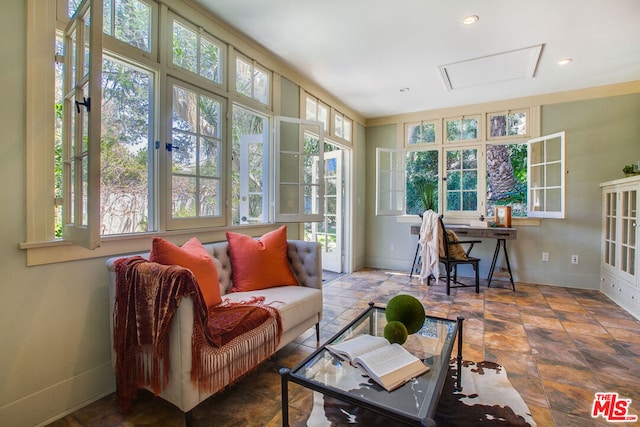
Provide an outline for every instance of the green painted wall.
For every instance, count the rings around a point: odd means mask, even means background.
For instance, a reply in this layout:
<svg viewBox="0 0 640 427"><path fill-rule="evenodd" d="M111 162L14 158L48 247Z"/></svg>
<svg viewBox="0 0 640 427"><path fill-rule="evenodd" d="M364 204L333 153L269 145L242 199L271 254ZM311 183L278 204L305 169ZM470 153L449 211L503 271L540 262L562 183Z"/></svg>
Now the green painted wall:
<svg viewBox="0 0 640 427"><path fill-rule="evenodd" d="M566 192L567 216L564 220L542 219L540 226L518 226L518 239L509 243L511 264L517 279L526 282L595 289L599 288L599 269L601 218L600 182L621 178L624 164L640 161L640 94L627 95L543 106L541 114L541 130L543 135L566 130ZM380 217L375 215L375 186L370 184L367 188L366 234L367 238L366 262L368 267L389 268L409 271L411 266L417 243L417 236L410 236L410 223L400 222L394 217ZM395 124L367 128L367 182L375 183L375 147L395 148L396 128ZM494 241L486 240L474 248L474 255L482 258L481 275L486 278L495 245ZM572 253L579 255L580 263L576 265L569 264ZM550 253L550 262L541 262L542 251Z"/></svg>

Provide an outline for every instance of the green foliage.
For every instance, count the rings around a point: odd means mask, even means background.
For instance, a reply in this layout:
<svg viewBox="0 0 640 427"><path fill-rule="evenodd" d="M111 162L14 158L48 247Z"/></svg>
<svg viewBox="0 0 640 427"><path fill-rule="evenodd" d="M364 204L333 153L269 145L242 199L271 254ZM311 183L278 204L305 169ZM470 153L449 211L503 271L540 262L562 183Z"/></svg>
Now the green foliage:
<svg viewBox="0 0 640 427"><path fill-rule="evenodd" d="M405 190L406 192L406 213L413 215L421 214L426 210L423 196L433 211L438 211L438 151L434 150L427 151L412 151L407 153L405 162L407 181Z"/></svg>
<svg viewBox="0 0 640 427"><path fill-rule="evenodd" d="M424 210L437 210L437 182L430 181L424 176L419 175L415 177L413 182L423 206Z"/></svg>

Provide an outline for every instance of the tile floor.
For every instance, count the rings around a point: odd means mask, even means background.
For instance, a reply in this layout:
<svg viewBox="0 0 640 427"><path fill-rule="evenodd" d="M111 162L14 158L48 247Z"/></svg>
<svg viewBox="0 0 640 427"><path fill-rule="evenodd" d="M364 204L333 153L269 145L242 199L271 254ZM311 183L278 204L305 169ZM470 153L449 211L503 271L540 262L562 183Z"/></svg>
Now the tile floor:
<svg viewBox="0 0 640 427"><path fill-rule="evenodd" d="M364 309L370 301L385 303L397 293L409 293L422 300L429 315L455 319L459 314L465 317L463 354L465 359L476 361L488 360L503 364L512 383L527 403L538 426L581 427L608 425L602 417L594 420L589 416L595 392L618 392L621 397L632 399L630 414L640 415L640 322L620 308L598 291L516 283L516 293L504 282L494 282L491 288L482 285L480 294L475 294L472 288L455 289L447 296L442 282L429 287L423 286L403 272L366 269L325 284L321 340L328 339ZM219 395L198 406L193 413L195 426L281 426L279 368L293 366L315 349L314 329L309 331L281 350L254 373ZM51 424L52 427L85 426L184 426L183 414L172 405L141 391L130 415L122 416L118 411L115 395L110 395ZM311 392L293 384L290 390L290 421L292 426L302 425L312 403Z"/></svg>

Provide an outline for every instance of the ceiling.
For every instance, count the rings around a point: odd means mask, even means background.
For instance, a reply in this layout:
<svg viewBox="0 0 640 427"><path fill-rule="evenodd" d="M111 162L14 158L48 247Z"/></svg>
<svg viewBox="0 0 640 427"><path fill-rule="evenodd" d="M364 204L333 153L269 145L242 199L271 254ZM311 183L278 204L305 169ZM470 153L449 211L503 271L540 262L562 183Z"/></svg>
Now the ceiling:
<svg viewBox="0 0 640 427"><path fill-rule="evenodd" d="M227 0L194 0L275 54L292 68L313 81L365 118L370 118L513 98L640 80L640 0L535 0L531 1L479 0ZM478 15L479 21L472 25L461 24L466 15ZM559 66L556 61L567 57L573 59L569 65Z"/></svg>

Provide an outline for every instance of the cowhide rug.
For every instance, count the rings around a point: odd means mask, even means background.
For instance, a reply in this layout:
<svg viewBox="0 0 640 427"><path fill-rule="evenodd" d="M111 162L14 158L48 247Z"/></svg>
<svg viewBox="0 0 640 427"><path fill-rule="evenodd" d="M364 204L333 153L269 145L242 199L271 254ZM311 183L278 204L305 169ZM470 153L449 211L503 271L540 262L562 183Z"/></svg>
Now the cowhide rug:
<svg viewBox="0 0 640 427"><path fill-rule="evenodd" d="M510 426L535 427L536 425L525 402L511 384L503 367L492 362L476 362L464 361L462 367L462 392L453 392L457 370L456 364L451 362L436 413L435 420L438 426L466 427L477 426ZM391 427L399 423L372 412L343 402L314 391L314 403L312 411L307 421L308 427L335 426Z"/></svg>

